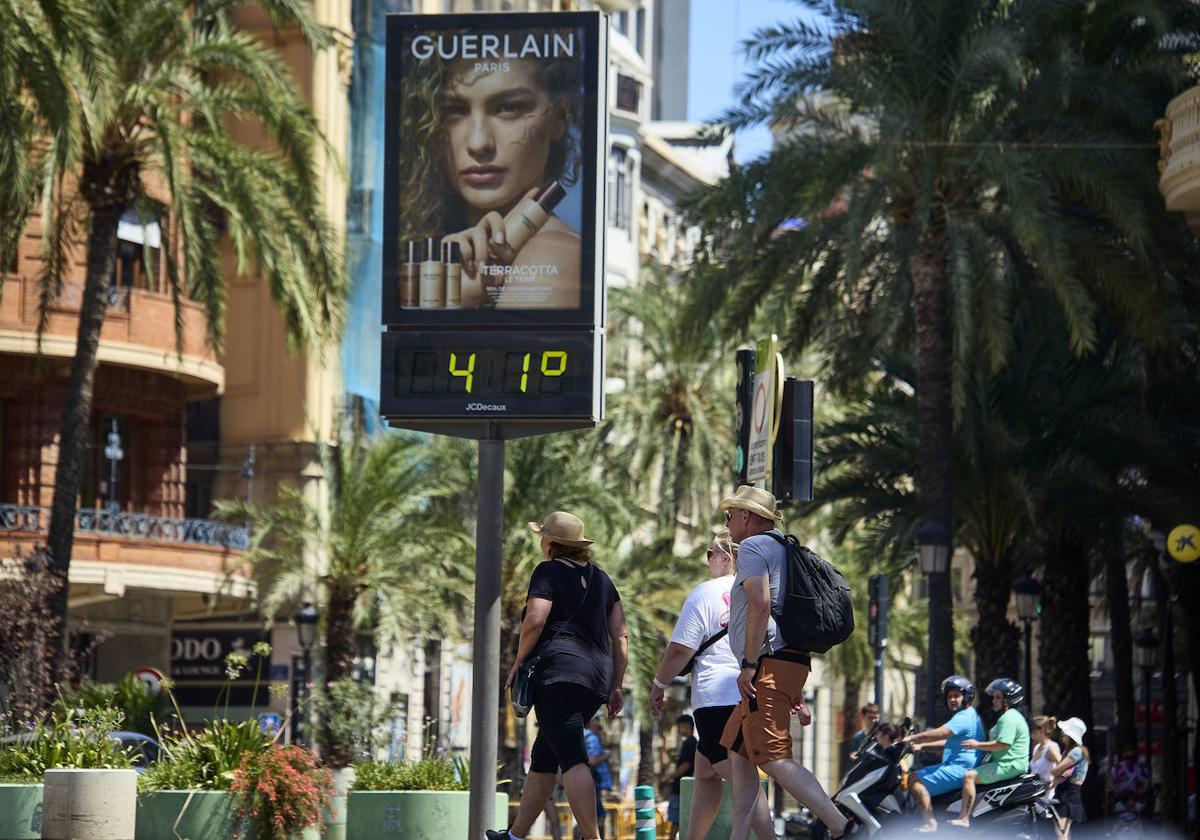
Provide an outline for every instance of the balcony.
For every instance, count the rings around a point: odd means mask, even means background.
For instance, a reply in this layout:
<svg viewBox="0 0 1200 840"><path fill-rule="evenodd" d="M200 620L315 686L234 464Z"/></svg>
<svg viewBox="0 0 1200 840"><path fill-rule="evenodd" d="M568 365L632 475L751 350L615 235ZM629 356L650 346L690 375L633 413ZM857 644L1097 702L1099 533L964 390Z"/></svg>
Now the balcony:
<svg viewBox="0 0 1200 840"><path fill-rule="evenodd" d="M1189 89L1174 99L1167 106L1165 118L1156 124L1160 134L1160 190L1164 196L1168 211L1183 212L1191 230L1200 237L1200 86Z"/></svg>
<svg viewBox="0 0 1200 840"><path fill-rule="evenodd" d="M201 305L186 299L181 302L182 353L176 352L175 309L170 295L141 288L118 287L113 289L102 330L98 357L100 362L179 376L193 392L201 393L224 390L224 371L208 341L206 316ZM37 355L38 304L40 289L35 277L22 274L10 274L3 282L3 294L0 298L0 354ZM50 309L42 338L41 353L49 357L69 358L74 356L79 311L83 286L69 281Z"/></svg>
<svg viewBox="0 0 1200 840"><path fill-rule="evenodd" d="M76 510L74 547L71 566L71 585L100 586L104 592L120 597L128 587L178 594L226 594L245 598L253 586L239 568L241 552L248 546L249 536L246 526L219 523L212 520L162 517L141 513L84 508ZM51 516L49 507L0 504L0 559L27 556L44 544Z"/></svg>
<svg viewBox="0 0 1200 840"><path fill-rule="evenodd" d="M135 540L146 540L218 547L224 549L245 550L248 544L248 529L244 526L232 526L206 519L172 518L100 509L85 508L76 510L75 521L76 534L93 534ZM0 505L0 531L40 533L48 529L51 515L50 509L36 506Z"/></svg>

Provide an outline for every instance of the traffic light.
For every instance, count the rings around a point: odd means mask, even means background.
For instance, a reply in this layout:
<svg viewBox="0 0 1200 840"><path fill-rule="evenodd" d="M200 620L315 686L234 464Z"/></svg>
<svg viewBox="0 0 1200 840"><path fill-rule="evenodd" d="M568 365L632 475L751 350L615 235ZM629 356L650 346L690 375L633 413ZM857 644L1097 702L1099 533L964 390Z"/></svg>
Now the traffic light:
<svg viewBox="0 0 1200 840"><path fill-rule="evenodd" d="M736 418L735 422L736 440L736 474L735 487L747 483L748 453L753 398L756 352L752 349L739 349L736 353Z"/></svg>
<svg viewBox="0 0 1200 840"><path fill-rule="evenodd" d="M810 380L800 380L789 377L784 382L780 426L775 443L771 476L772 492L780 502L809 502L813 500L813 433L814 383Z"/></svg>
<svg viewBox="0 0 1200 840"><path fill-rule="evenodd" d="M888 583L888 577L884 574L876 574L869 577L869 607L868 638L871 645L876 648L886 647L888 635L888 608L889 604Z"/></svg>

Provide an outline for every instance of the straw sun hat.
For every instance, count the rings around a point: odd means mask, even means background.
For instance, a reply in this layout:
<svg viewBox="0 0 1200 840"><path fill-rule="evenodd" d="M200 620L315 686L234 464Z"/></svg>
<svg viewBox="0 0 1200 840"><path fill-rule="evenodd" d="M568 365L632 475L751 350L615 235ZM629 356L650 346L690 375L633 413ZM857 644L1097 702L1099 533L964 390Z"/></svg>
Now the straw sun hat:
<svg viewBox="0 0 1200 840"><path fill-rule="evenodd" d="M593 544L591 540L584 538L584 526L582 521L571 513L557 511L550 514L542 523L530 522L529 527L535 533L556 543L572 547L583 547Z"/></svg>
<svg viewBox="0 0 1200 840"><path fill-rule="evenodd" d="M742 485L737 488L734 495L723 500L720 505L720 510L727 511L736 509L745 510L767 519L778 521L782 519L782 515L776 508L776 499L769 491L749 485Z"/></svg>

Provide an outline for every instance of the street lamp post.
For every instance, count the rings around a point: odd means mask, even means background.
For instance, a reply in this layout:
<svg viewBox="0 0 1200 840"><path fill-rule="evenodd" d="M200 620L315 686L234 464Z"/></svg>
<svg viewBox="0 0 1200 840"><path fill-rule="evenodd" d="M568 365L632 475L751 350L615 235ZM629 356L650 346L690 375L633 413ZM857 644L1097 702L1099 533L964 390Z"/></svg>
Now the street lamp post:
<svg viewBox="0 0 1200 840"><path fill-rule="evenodd" d="M1144 626L1134 639L1137 664L1142 671L1145 709L1145 736L1147 769L1152 781L1152 747L1151 680L1153 671L1157 666L1160 643L1158 636L1150 626Z"/></svg>
<svg viewBox="0 0 1200 840"><path fill-rule="evenodd" d="M305 601L294 617L298 640L303 652L303 696L293 700L293 713L300 719L298 700L307 701L310 697L312 681L312 650L317 640L319 614L312 602ZM302 743L308 747L311 742L307 725L302 728L303 734ZM307 707L303 713L307 718L308 712Z"/></svg>
<svg viewBox="0 0 1200 840"><path fill-rule="evenodd" d="M118 500L117 487L119 475L119 463L123 460L124 454L120 435L116 418L112 418L104 452L105 456L109 463L109 476L108 499L105 507L114 514L121 508Z"/></svg>
<svg viewBox="0 0 1200 840"><path fill-rule="evenodd" d="M252 482L255 474L256 458L256 448L254 444L250 444L241 469L240 476L242 480L246 482L246 500L247 504L252 503Z"/></svg>
<svg viewBox="0 0 1200 840"><path fill-rule="evenodd" d="M951 536L949 528L939 521L929 521L922 524L917 531L921 569L927 578L929 588L932 590L936 579L947 574L950 566L950 552ZM932 672L935 665L939 642L937 635L938 622L931 602L928 626L928 652L926 668L927 678L927 698L926 725L932 727L935 723L935 719L938 712L938 675Z"/></svg>
<svg viewBox="0 0 1200 840"><path fill-rule="evenodd" d="M1037 616L1038 599L1041 593L1041 584L1027 573L1013 583L1018 618L1022 621L1024 630L1024 671L1026 696L1029 700L1030 708L1033 709L1032 648L1032 622Z"/></svg>

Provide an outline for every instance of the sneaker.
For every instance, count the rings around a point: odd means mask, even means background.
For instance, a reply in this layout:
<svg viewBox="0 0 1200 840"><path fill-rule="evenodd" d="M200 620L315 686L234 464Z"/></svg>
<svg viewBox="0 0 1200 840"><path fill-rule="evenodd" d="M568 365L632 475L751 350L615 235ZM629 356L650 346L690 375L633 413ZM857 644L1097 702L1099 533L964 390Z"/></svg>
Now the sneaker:
<svg viewBox="0 0 1200 840"><path fill-rule="evenodd" d="M510 836L507 829L499 830L494 830L490 829L485 831L485 836L486 840L509 840Z"/></svg>

